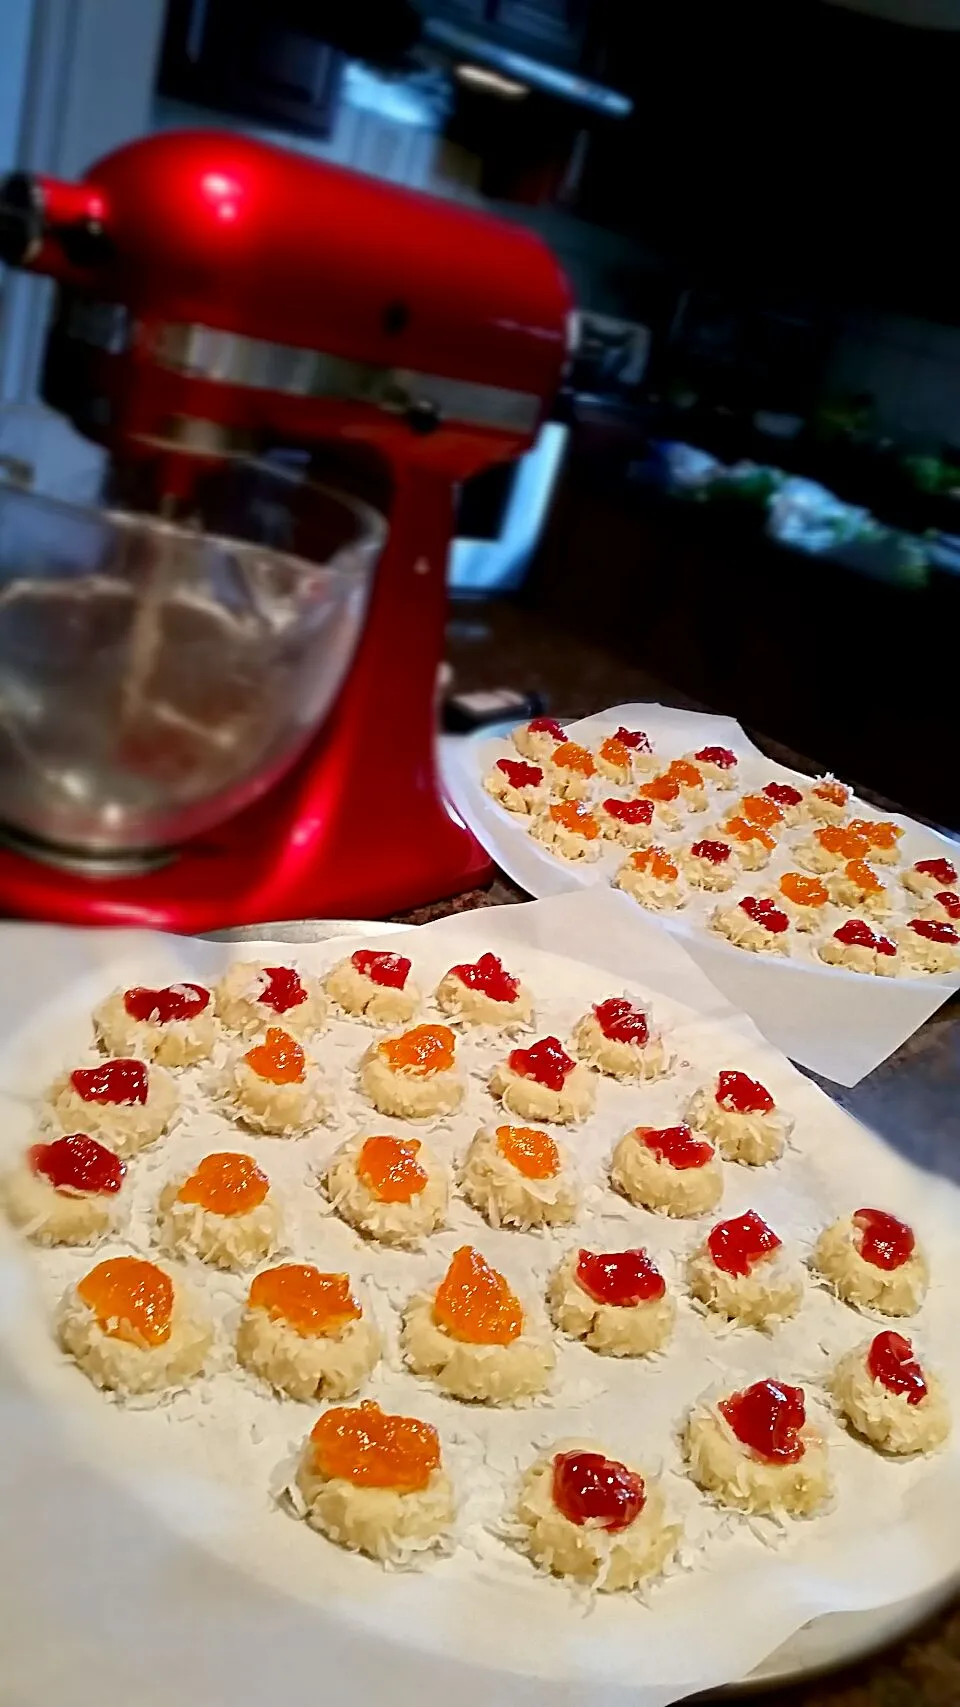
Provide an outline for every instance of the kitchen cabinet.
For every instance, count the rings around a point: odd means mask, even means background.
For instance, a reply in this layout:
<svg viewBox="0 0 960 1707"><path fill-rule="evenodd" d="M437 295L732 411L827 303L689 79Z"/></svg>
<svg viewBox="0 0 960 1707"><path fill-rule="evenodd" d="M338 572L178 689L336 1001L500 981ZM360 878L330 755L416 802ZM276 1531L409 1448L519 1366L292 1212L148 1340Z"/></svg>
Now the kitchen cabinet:
<svg viewBox="0 0 960 1707"><path fill-rule="evenodd" d="M569 67L580 68L587 41L587 31L591 10L589 0L422 0L421 11L428 17L443 18L475 30L479 36L500 46Z"/></svg>
<svg viewBox="0 0 960 1707"><path fill-rule="evenodd" d="M171 0L158 83L163 94L326 138L330 133L345 58L326 42L248 0Z"/></svg>

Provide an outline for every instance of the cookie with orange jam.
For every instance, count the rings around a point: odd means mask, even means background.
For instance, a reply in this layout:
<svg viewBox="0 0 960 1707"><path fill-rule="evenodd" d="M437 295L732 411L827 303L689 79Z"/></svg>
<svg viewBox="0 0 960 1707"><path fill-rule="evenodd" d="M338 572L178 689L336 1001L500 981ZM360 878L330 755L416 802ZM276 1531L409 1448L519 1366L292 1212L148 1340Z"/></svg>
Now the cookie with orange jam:
<svg viewBox="0 0 960 1707"><path fill-rule="evenodd" d="M460 1400L506 1404L544 1391L555 1365L555 1351L543 1325L533 1323L505 1277L488 1263L477 1249L464 1245L455 1252L439 1285L412 1298L405 1309L401 1341L406 1362L413 1373L431 1378L442 1391Z"/></svg>
<svg viewBox="0 0 960 1707"><path fill-rule="evenodd" d="M846 862L842 869L828 874L825 882L831 899L838 905L875 918L882 918L891 911L892 903L888 887L880 879L870 863L865 858L852 858Z"/></svg>
<svg viewBox="0 0 960 1707"><path fill-rule="evenodd" d="M455 1516L453 1490L443 1466L439 1436L433 1426L413 1417L387 1414L371 1400L357 1406L329 1408L317 1421L305 1443L296 1474L296 1486L307 1522L337 1545L365 1554L386 1564L406 1565L445 1544Z"/></svg>
<svg viewBox="0 0 960 1707"><path fill-rule="evenodd" d="M325 1177L326 1190L338 1214L361 1234L387 1245L416 1249L430 1233L446 1224L448 1189L446 1170L417 1138L387 1134L360 1135L348 1140L333 1153Z"/></svg>
<svg viewBox="0 0 960 1707"><path fill-rule="evenodd" d="M706 810L708 805L705 774L698 764L686 758L679 758L672 761L663 774L667 779L678 784L680 792L680 799L689 811L698 813Z"/></svg>
<svg viewBox="0 0 960 1707"><path fill-rule="evenodd" d="M819 875L838 872L851 860L866 860L871 848L865 836L847 826L828 824L815 829L811 837L798 843L794 851L795 858L804 869Z"/></svg>
<svg viewBox="0 0 960 1707"><path fill-rule="evenodd" d="M598 859L602 850L601 827L597 817L582 800L567 800L552 803L544 812L534 817L530 826L530 835L548 847L550 851L567 860L592 862Z"/></svg>
<svg viewBox="0 0 960 1707"><path fill-rule="evenodd" d="M465 1155L459 1178L464 1197L496 1228L503 1226L525 1230L544 1226L567 1225L575 1219L579 1204L579 1194L568 1156L549 1134L535 1127L500 1125L478 1130Z"/></svg>
<svg viewBox="0 0 960 1707"><path fill-rule="evenodd" d="M324 1272L312 1265L289 1263L265 1269L253 1279L238 1329L236 1354L241 1365L277 1391L297 1400L347 1397L356 1392L375 1367L381 1355L380 1334L346 1272Z"/></svg>
<svg viewBox="0 0 960 1707"><path fill-rule="evenodd" d="M812 874L791 871L783 874L768 893L769 899L786 914L796 929L803 932L810 932L822 927L824 920L830 916L831 890L828 884L821 878Z"/></svg>
<svg viewBox="0 0 960 1707"><path fill-rule="evenodd" d="M656 911L668 911L680 909L687 903L687 891L681 880L680 868L676 859L661 846L654 845L634 851L619 869L614 880L615 884L645 908Z"/></svg>
<svg viewBox="0 0 960 1707"><path fill-rule="evenodd" d="M281 1218L266 1174L248 1154L218 1151L205 1156L188 1176L167 1182L159 1198L158 1244L165 1253L180 1256L192 1255L216 1267L236 1272L266 1259L277 1248L281 1232Z"/></svg>
<svg viewBox="0 0 960 1707"><path fill-rule="evenodd" d="M770 829L753 822L741 813L735 813L719 827L718 838L728 841L739 864L745 870L760 870L768 864L777 844L775 836Z"/></svg>
<svg viewBox="0 0 960 1707"><path fill-rule="evenodd" d="M360 1062L360 1086L380 1114L399 1118L418 1119L452 1113L461 1103L466 1089L457 1069L455 1033L446 1025L430 1023L420 1025L370 1046Z"/></svg>
<svg viewBox="0 0 960 1707"><path fill-rule="evenodd" d="M202 1371L213 1337L212 1328L182 1285L160 1267L139 1257L120 1255L101 1261L68 1290L61 1301L56 1328L59 1343L96 1386L128 1396L167 1391L182 1387Z"/></svg>
<svg viewBox="0 0 960 1707"><path fill-rule="evenodd" d="M583 800L589 795L597 769L593 756L589 749L568 739L555 747L544 767L548 786L554 795L567 800Z"/></svg>
<svg viewBox="0 0 960 1707"><path fill-rule="evenodd" d="M331 1088L297 1039L281 1026L270 1026L262 1039L251 1047L236 1053L228 1061L217 1081L217 1094L226 1111L242 1126L268 1135L290 1137L303 1135L320 1124L329 1111L332 1099Z"/></svg>
<svg viewBox="0 0 960 1707"><path fill-rule="evenodd" d="M904 833L903 828L891 820L852 818L849 823L849 828L865 836L869 844L869 860L875 864L895 866L900 863L900 854L899 845Z"/></svg>
<svg viewBox="0 0 960 1707"><path fill-rule="evenodd" d="M803 813L806 817L825 824L841 825L847 817L851 798L851 791L848 786L829 775L818 779L804 791Z"/></svg>

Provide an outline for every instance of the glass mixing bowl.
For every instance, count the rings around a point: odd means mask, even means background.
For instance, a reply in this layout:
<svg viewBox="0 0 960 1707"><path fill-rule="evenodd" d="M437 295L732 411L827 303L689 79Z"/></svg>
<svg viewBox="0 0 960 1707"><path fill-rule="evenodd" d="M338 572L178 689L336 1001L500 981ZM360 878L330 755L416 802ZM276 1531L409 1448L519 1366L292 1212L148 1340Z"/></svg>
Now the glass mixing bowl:
<svg viewBox="0 0 960 1707"><path fill-rule="evenodd" d="M337 492L259 471L243 484L244 531L260 541L197 530L138 513L80 508L8 486L0 488L0 825L41 844L107 858L172 847L234 813L269 788L302 751L330 708L354 654L386 525L373 509Z"/></svg>

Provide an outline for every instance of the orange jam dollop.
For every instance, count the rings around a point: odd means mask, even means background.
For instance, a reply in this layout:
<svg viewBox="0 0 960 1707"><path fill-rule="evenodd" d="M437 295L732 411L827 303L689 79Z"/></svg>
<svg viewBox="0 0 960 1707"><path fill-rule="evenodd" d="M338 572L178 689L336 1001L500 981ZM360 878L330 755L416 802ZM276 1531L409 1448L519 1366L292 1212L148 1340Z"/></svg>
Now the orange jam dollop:
<svg viewBox="0 0 960 1707"><path fill-rule="evenodd" d="M724 833L740 842L757 841L770 852L776 847L776 839L758 824L750 822L745 818L738 815L728 820L723 827Z"/></svg>
<svg viewBox="0 0 960 1707"><path fill-rule="evenodd" d="M868 863L862 859L852 859L847 861L845 868L845 875L864 893L878 894L883 892L884 886Z"/></svg>
<svg viewBox="0 0 960 1707"><path fill-rule="evenodd" d="M403 1494L424 1490L441 1460L439 1437L434 1426L415 1418L385 1413L374 1401L364 1401L354 1407L334 1407L323 1413L309 1435L314 1471L328 1479L344 1479L358 1487L387 1488Z"/></svg>
<svg viewBox="0 0 960 1707"><path fill-rule="evenodd" d="M839 807L845 806L849 798L850 790L843 784L831 779L820 779L813 787L812 791L815 796Z"/></svg>
<svg viewBox="0 0 960 1707"><path fill-rule="evenodd" d="M267 1031L265 1041L249 1050L243 1057L245 1062L257 1076L274 1084L302 1083L305 1078L305 1055L301 1046L290 1034L278 1027L270 1027Z"/></svg>
<svg viewBox="0 0 960 1707"><path fill-rule="evenodd" d="M639 793L644 797L657 802L672 802L678 798L680 790L680 784L675 777L665 772L640 788Z"/></svg>
<svg viewBox="0 0 960 1707"><path fill-rule="evenodd" d="M552 821L572 833L581 835L587 840L595 840L600 834L599 825L589 809L581 801L566 801L550 806L549 813Z"/></svg>
<svg viewBox="0 0 960 1707"><path fill-rule="evenodd" d="M593 758L588 749L572 741L566 741L556 747L551 757L552 765L586 777L594 775L596 769Z"/></svg>
<svg viewBox="0 0 960 1707"><path fill-rule="evenodd" d="M560 1167L559 1149L553 1139L546 1133L538 1129L523 1127L501 1126L496 1129L496 1141L499 1152L524 1178L541 1181L555 1177Z"/></svg>
<svg viewBox="0 0 960 1707"><path fill-rule="evenodd" d="M799 905L806 906L823 906L829 901L828 890L818 878L794 872L788 872L782 876L779 882L780 891L788 899Z"/></svg>
<svg viewBox="0 0 960 1707"><path fill-rule="evenodd" d="M421 1024L395 1038L384 1040L378 1047L378 1053L384 1058L391 1069L419 1077L426 1077L453 1068L455 1055L455 1038L451 1029L441 1024Z"/></svg>
<svg viewBox="0 0 960 1707"><path fill-rule="evenodd" d="M77 1294L91 1310L104 1333L142 1347L153 1348L168 1341L171 1332L174 1291L172 1278L157 1266L142 1259L128 1256L109 1259L96 1265L77 1284Z"/></svg>
<svg viewBox="0 0 960 1707"><path fill-rule="evenodd" d="M357 1175L374 1197L384 1203L408 1203L425 1189L429 1176L417 1159L422 1143L415 1139L403 1139L390 1135L375 1135L366 1139L360 1151L356 1165Z"/></svg>
<svg viewBox="0 0 960 1707"><path fill-rule="evenodd" d="M611 736L604 740L599 750L600 756L609 764L622 769L629 769L631 758L631 751L618 737Z"/></svg>
<svg viewBox="0 0 960 1707"><path fill-rule="evenodd" d="M224 1152L211 1154L203 1158L194 1172L184 1182L177 1195L180 1202L198 1205L201 1209L228 1217L243 1214L256 1209L266 1199L270 1181L249 1154Z"/></svg>
<svg viewBox="0 0 960 1707"><path fill-rule="evenodd" d="M312 1265L284 1264L262 1271L252 1282L248 1297L248 1308L263 1309L271 1319L283 1322L303 1338L335 1336L347 1325L361 1317L363 1310L352 1294L349 1276L344 1273L325 1273Z"/></svg>
<svg viewBox="0 0 960 1707"><path fill-rule="evenodd" d="M815 839L825 851L849 860L865 857L869 851L869 844L865 836L856 831L840 826L826 826L814 832Z"/></svg>
<svg viewBox="0 0 960 1707"><path fill-rule="evenodd" d="M635 851L631 856L630 862L635 870L645 873L655 879L666 882L675 882L679 876L679 869L665 849L657 844L648 848Z"/></svg>
<svg viewBox="0 0 960 1707"><path fill-rule="evenodd" d="M523 1330L523 1310L504 1276L490 1265L476 1249L463 1245L454 1254L434 1297L433 1313L435 1321L450 1337L463 1343L506 1345L518 1338Z"/></svg>
<svg viewBox="0 0 960 1707"><path fill-rule="evenodd" d="M749 794L740 801L740 812L748 821L768 830L783 822L783 812L775 802L762 794Z"/></svg>
<svg viewBox="0 0 960 1707"><path fill-rule="evenodd" d="M665 775L678 783L680 787L699 788L703 787L703 775L696 765L686 759L675 759L670 763Z"/></svg>
<svg viewBox="0 0 960 1707"><path fill-rule="evenodd" d="M855 818L850 821L848 828L865 836L872 847L883 849L893 849L903 834L903 830L891 821L877 821Z"/></svg>

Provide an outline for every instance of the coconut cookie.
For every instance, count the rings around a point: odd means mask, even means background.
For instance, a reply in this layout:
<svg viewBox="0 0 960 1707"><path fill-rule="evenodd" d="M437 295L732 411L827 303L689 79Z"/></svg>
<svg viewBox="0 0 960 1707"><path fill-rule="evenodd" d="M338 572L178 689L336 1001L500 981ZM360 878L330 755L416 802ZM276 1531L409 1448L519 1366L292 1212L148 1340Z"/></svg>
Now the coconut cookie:
<svg viewBox="0 0 960 1707"><path fill-rule="evenodd" d="M927 1290L929 1274L926 1258L917 1244L913 1229L885 1211L865 1207L836 1221L821 1234L811 1259L815 1271L849 1304L894 1316L910 1316L918 1310Z"/></svg>
<svg viewBox="0 0 960 1707"><path fill-rule="evenodd" d="M548 796L543 767L525 761L502 758L497 761L492 769L483 780L483 788L508 811L520 815L538 812L545 806Z"/></svg>
<svg viewBox="0 0 960 1707"><path fill-rule="evenodd" d="M777 847L776 838L766 829L738 814L725 821L719 829L719 837L728 841L741 868L749 871L762 869L768 865L772 854Z"/></svg>
<svg viewBox="0 0 960 1707"><path fill-rule="evenodd" d="M513 729L512 736L514 745L523 758L542 766L549 760L556 747L567 740L566 732L561 724L555 719L543 716L535 718L528 723Z"/></svg>
<svg viewBox="0 0 960 1707"><path fill-rule="evenodd" d="M846 817L851 795L850 788L831 777L819 778L804 794L804 810L805 817L830 825L841 825Z"/></svg>
<svg viewBox="0 0 960 1707"><path fill-rule="evenodd" d="M762 787L761 793L779 808L784 827L791 828L801 822L804 814L804 796L802 791L790 784L773 781Z"/></svg>
<svg viewBox="0 0 960 1707"><path fill-rule="evenodd" d="M630 783L632 775L632 755L630 747L614 736L609 736L601 743L595 755L596 768L600 775L624 788Z"/></svg>
<svg viewBox="0 0 960 1707"><path fill-rule="evenodd" d="M116 990L94 1010L93 1023L98 1042L105 1052L118 1057L134 1056L169 1067L184 1067L209 1059L216 1039L213 1004L210 989L194 983L179 983L162 988L135 987L127 990Z"/></svg>
<svg viewBox="0 0 960 1707"><path fill-rule="evenodd" d="M567 800L550 805L546 812L534 818L530 828L530 835L542 842L560 857L573 861L577 860L594 861L599 858L601 851L601 832L597 818L582 801Z"/></svg>
<svg viewBox="0 0 960 1707"><path fill-rule="evenodd" d="M728 839L704 838L693 843L690 848L680 855L679 863L684 876L694 888L712 892L723 892L732 887L739 873L733 854L732 846Z"/></svg>
<svg viewBox="0 0 960 1707"><path fill-rule="evenodd" d="M660 767L659 761L655 754L652 742L646 732L639 730L629 730L620 725L612 738L629 750L631 757L631 768L634 776L651 775L657 772Z"/></svg>
<svg viewBox="0 0 960 1707"><path fill-rule="evenodd" d="M674 778L665 772L655 776L649 781L639 786L638 792L640 797L653 803L655 820L662 830L671 831L681 828L683 820L683 806L680 783Z"/></svg>
<svg viewBox="0 0 960 1707"><path fill-rule="evenodd" d="M634 851L619 869L614 880L616 885L645 907L655 911L677 910L686 904L687 894L680 880L679 867L671 855L661 846L654 845Z"/></svg>
<svg viewBox="0 0 960 1707"><path fill-rule="evenodd" d="M237 962L230 967L214 991L217 1016L226 1030L244 1036L253 1036L272 1023L280 1023L290 1033L301 1038L321 1030L326 1023L328 1003L318 980L287 966L267 965L261 962Z"/></svg>
<svg viewBox="0 0 960 1707"><path fill-rule="evenodd" d="M431 1377L442 1391L458 1399L504 1404L542 1392L548 1384L556 1360L553 1347L543 1330L531 1324L503 1275L489 1265L477 1250L465 1245L455 1252L445 1275L434 1293L423 1292L411 1299L404 1314L401 1341L407 1365L416 1374Z"/></svg>
<svg viewBox="0 0 960 1707"><path fill-rule="evenodd" d="M960 928L943 920L915 917L895 933L904 970L938 974L951 973L960 970Z"/></svg>
<svg viewBox="0 0 960 1707"><path fill-rule="evenodd" d="M855 1431L881 1451L896 1457L935 1450L949 1437L951 1423L949 1406L940 1380L921 1366L910 1340L888 1329L848 1353L837 1365L827 1383L844 1416Z"/></svg>
<svg viewBox="0 0 960 1707"><path fill-rule="evenodd" d="M666 1128L636 1127L620 1139L613 1153L610 1172L612 1184L636 1205L673 1217L697 1217L715 1208L721 1197L723 1188L722 1172L712 1143L694 1134L687 1124Z"/></svg>
<svg viewBox="0 0 960 1707"><path fill-rule="evenodd" d="M781 876L768 898L787 915L796 930L807 932L822 928L823 921L830 914L830 890L819 877L796 872L787 872Z"/></svg>
<svg viewBox="0 0 960 1707"><path fill-rule="evenodd" d="M567 1158L550 1135L533 1127L498 1126L494 1129L480 1128L468 1148L459 1177L464 1197L493 1225L528 1230L536 1227L566 1225L575 1220L580 1198Z"/></svg>
<svg viewBox="0 0 960 1707"><path fill-rule="evenodd" d="M764 1085L738 1070L722 1070L715 1079L695 1092L686 1110L688 1125L714 1139L723 1159L752 1166L760 1166L777 1160L781 1156L794 1121L777 1107L773 1097Z"/></svg>
<svg viewBox="0 0 960 1707"><path fill-rule="evenodd" d="M443 1545L455 1518L453 1490L442 1464L439 1437L433 1426L413 1417L387 1414L371 1400L357 1406L330 1408L317 1421L304 1446L295 1478L307 1522L337 1545L365 1554L386 1564L409 1565L413 1559Z"/></svg>
<svg viewBox="0 0 960 1707"><path fill-rule="evenodd" d="M807 1419L804 1389L771 1380L764 1380L715 1400L703 1399L695 1405L687 1421L683 1446L693 1480L722 1504L753 1513L798 1516L812 1515L825 1505L833 1492L826 1447L818 1430Z"/></svg>
<svg viewBox="0 0 960 1707"><path fill-rule="evenodd" d="M737 814L748 822L766 830L775 836L785 828L785 816L779 805L769 796L763 792L748 794L741 798L735 810Z"/></svg>
<svg viewBox="0 0 960 1707"><path fill-rule="evenodd" d="M30 1147L21 1164L0 1179L0 1201L9 1221L34 1243L43 1246L88 1244L116 1229L120 1218L126 1165L117 1155L89 1136L77 1133Z"/></svg>
<svg viewBox="0 0 960 1707"><path fill-rule="evenodd" d="M442 1012L471 1024L491 1025L506 1030L530 1024L533 1019L533 995L519 980L506 970L497 956L489 952L481 955L477 962L453 965L442 979L435 993L435 999Z"/></svg>
<svg viewBox="0 0 960 1707"><path fill-rule="evenodd" d="M229 1060L216 1082L219 1097L226 1110L237 1122L250 1129L277 1136L299 1136L311 1130L324 1119L331 1105L331 1090L317 1068L309 1062L300 1043L282 1028L270 1026L263 1041Z"/></svg>
<svg viewBox="0 0 960 1707"><path fill-rule="evenodd" d="M420 992L410 978L411 961L403 955L369 950L358 950L332 968L324 980L325 991L343 1011L355 1017L362 1017L378 1025L403 1024L413 1017L420 1005Z"/></svg>
<svg viewBox="0 0 960 1707"><path fill-rule="evenodd" d="M748 896L731 906L714 910L709 922L712 930L724 936L736 946L754 953L790 954L789 929L790 921L785 911L769 898Z"/></svg>
<svg viewBox="0 0 960 1707"><path fill-rule="evenodd" d="M896 943L861 919L850 919L817 946L817 954L825 963L861 973L895 977L899 969L899 957Z"/></svg>
<svg viewBox="0 0 960 1707"><path fill-rule="evenodd" d="M355 1393L375 1368L381 1354L380 1335L352 1289L347 1273L325 1273L311 1265L283 1264L264 1270L253 1279L239 1324L236 1348L239 1363L278 1392L297 1400L346 1397Z"/></svg>
<svg viewBox="0 0 960 1707"><path fill-rule="evenodd" d="M588 749L572 741L565 741L555 747L545 764L546 780L551 791L563 799L572 801L583 800L589 795L593 778L596 774L596 766L592 755Z"/></svg>
<svg viewBox="0 0 960 1707"><path fill-rule="evenodd" d="M492 1071L489 1083L491 1093L500 1099L505 1110L524 1119L565 1124L584 1120L593 1112L596 1098L596 1080L586 1066L577 1063L564 1049L556 1037L548 1036L526 1049L516 1049Z"/></svg>
<svg viewBox="0 0 960 1707"><path fill-rule="evenodd" d="M889 890L866 860L853 859L846 862L842 870L828 875L827 886L831 899L838 905L864 913L874 918L882 918L890 912L892 903Z"/></svg>
<svg viewBox="0 0 960 1707"><path fill-rule="evenodd" d="M819 875L841 871L850 860L865 860L869 852L869 844L864 836L848 827L828 825L815 830L809 839L799 842L794 849L794 857L803 868Z"/></svg>
<svg viewBox="0 0 960 1707"><path fill-rule="evenodd" d="M555 1575L583 1583L603 1592L628 1591L660 1575L676 1551L681 1534L681 1525L667 1522L663 1495L657 1481L606 1454L592 1441L571 1439L559 1442L535 1460L522 1479L513 1517L519 1531L518 1544L538 1565Z"/></svg>
<svg viewBox="0 0 960 1707"><path fill-rule="evenodd" d="M752 1209L741 1216L717 1223L689 1260L687 1273L691 1294L716 1314L740 1325L767 1329L796 1314L802 1301L803 1277L798 1264L785 1259L779 1235Z"/></svg>
<svg viewBox="0 0 960 1707"><path fill-rule="evenodd" d="M688 811L698 813L706 810L708 805L704 774L696 764L685 758L672 760L664 775L679 785L680 798Z"/></svg>
<svg viewBox="0 0 960 1707"><path fill-rule="evenodd" d="M189 1176L166 1184L159 1198L158 1244L168 1255L193 1255L217 1268L239 1271L269 1257L275 1250L280 1239L281 1217L270 1190L270 1180L249 1155L221 1151L205 1156Z"/></svg>
<svg viewBox="0 0 960 1707"><path fill-rule="evenodd" d="M675 1309L659 1270L642 1248L608 1253L582 1249L570 1251L551 1277L547 1296L551 1316L557 1328L570 1337L582 1340L595 1352L613 1356L645 1356L662 1348L672 1335Z"/></svg>
<svg viewBox="0 0 960 1707"><path fill-rule="evenodd" d="M948 858L932 858L918 861L902 874L902 883L910 893L924 899L928 899L937 891L943 889L957 889L960 879L956 866Z"/></svg>
<svg viewBox="0 0 960 1707"><path fill-rule="evenodd" d="M445 1170L417 1139L384 1134L352 1138L333 1154L325 1178L326 1190L338 1214L357 1231L383 1244L417 1249L427 1236L446 1223L448 1188Z"/></svg>
<svg viewBox="0 0 960 1707"><path fill-rule="evenodd" d="M437 1024L425 1024L370 1046L360 1064L360 1086L380 1113L401 1118L418 1119L452 1113L462 1103L465 1087L456 1069L456 1039L449 1027Z"/></svg>
<svg viewBox="0 0 960 1707"><path fill-rule="evenodd" d="M935 893L921 915L923 917L937 920L950 924L956 928L960 928L960 894L953 890L943 890Z"/></svg>
<svg viewBox="0 0 960 1707"><path fill-rule="evenodd" d="M605 1074L618 1079L654 1080L670 1071L671 1063L661 1035L651 1025L649 1016L642 1006L626 997L611 997L597 1004L576 1023L571 1042L580 1059Z"/></svg>
<svg viewBox="0 0 960 1707"><path fill-rule="evenodd" d="M212 1326L198 1311L185 1289L160 1267L134 1256L120 1256L99 1263L67 1291L60 1305L56 1328L59 1343L97 1387L112 1390L125 1397L180 1388L202 1371L213 1337Z"/></svg>
<svg viewBox="0 0 960 1707"><path fill-rule="evenodd" d="M893 866L898 865L900 860L899 845L904 833L903 829L893 821L855 818L850 820L848 828L865 836L869 844L869 859L874 863Z"/></svg>
<svg viewBox="0 0 960 1707"><path fill-rule="evenodd" d="M178 1098L173 1079L161 1068L129 1057L105 1061L92 1068L79 1068L57 1080L46 1094L49 1123L62 1133L84 1131L120 1156L129 1157L155 1142L168 1131L178 1113Z"/></svg>
<svg viewBox="0 0 960 1707"><path fill-rule="evenodd" d="M612 797L600 801L594 812L604 838L634 848L642 848L650 845L653 839L652 824L654 809L652 802L641 798L622 799Z"/></svg>
<svg viewBox="0 0 960 1707"><path fill-rule="evenodd" d="M722 790L732 790L737 786L738 764L737 756L731 749L716 745L708 745L685 756L698 766L706 780Z"/></svg>

